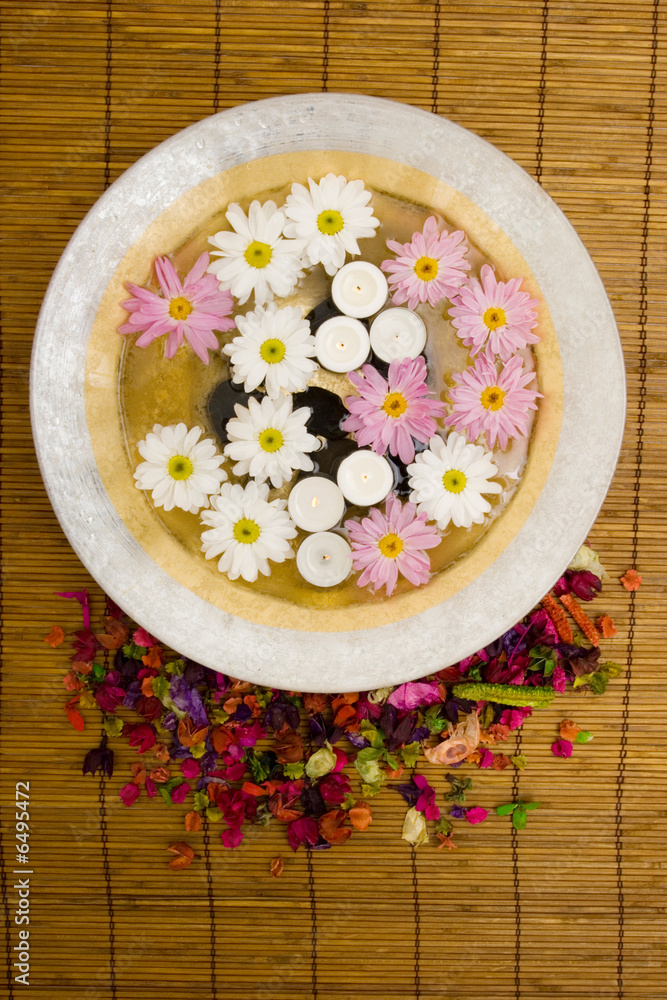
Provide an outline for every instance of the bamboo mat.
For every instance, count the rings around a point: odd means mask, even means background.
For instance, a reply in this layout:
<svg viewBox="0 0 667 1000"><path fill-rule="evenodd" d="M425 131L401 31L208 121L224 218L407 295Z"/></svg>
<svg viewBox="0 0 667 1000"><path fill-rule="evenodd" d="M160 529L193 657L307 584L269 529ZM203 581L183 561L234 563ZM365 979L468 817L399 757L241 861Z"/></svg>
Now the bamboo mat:
<svg viewBox="0 0 667 1000"><path fill-rule="evenodd" d="M2 274L3 476L2 819L4 934L0 995L79 1000L358 1000L667 998L665 970L667 830L664 667L666 524L663 512L667 277L665 273L667 8L657 0L433 2L318 0L134 2L123 0L2 0ZM53 652L41 641L52 625L79 627L78 608L53 596L55 591L90 587L95 615L102 614L102 596L73 555L48 504L32 450L28 413L28 363L36 315L53 267L78 222L112 180L155 144L202 117L249 100L280 94L321 90L358 92L400 100L453 119L495 143L538 179L575 225L597 264L613 304L625 349L629 383L628 426L616 478L590 537L612 575L599 602L618 622L612 657L628 667L600 700L566 696L561 710L538 713L525 727L520 746L531 762L520 775L484 771L472 801L490 808L516 794L543 802L519 836L499 817L461 831L458 851L412 850L400 838L403 804L391 791L376 798L371 830L329 853L291 855L281 829L251 829L242 849L225 852L216 834L198 841L202 859L182 874L165 870L167 843L184 838L181 809L151 802L126 810L116 796L134 752L121 754L113 780L80 776L81 759L93 741L69 728L62 709L66 653ZM12 982L13 947L17 945L13 787L29 780L31 805L30 988ZM595 741L569 762L553 758L549 748L563 713L595 733ZM616 581L632 565L643 575L643 588L629 596ZM269 877L269 860L280 853L287 863L279 881Z"/></svg>

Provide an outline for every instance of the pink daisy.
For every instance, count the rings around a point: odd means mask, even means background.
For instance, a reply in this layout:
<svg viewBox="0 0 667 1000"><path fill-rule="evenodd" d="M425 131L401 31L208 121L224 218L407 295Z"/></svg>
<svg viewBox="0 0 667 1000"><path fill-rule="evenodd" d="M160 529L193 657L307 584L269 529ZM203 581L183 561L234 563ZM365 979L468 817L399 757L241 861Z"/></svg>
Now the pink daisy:
<svg viewBox="0 0 667 1000"><path fill-rule="evenodd" d="M453 404L453 412L446 419L446 424L454 426L458 432L465 432L470 441L474 441L481 432L485 432L488 445L493 448L497 440L502 450L506 447L509 439L527 434L529 411L537 409L536 398L541 398L541 393L524 387L535 377L535 371L524 371L522 358L516 354L498 373L495 363L483 355L478 358L473 367L452 376L458 384L450 390L449 397Z"/></svg>
<svg viewBox="0 0 667 1000"><path fill-rule="evenodd" d="M345 403L351 415L342 422L342 429L354 433L359 446L370 445L376 453L382 455L388 450L406 464L413 461L415 453L414 439L426 443L436 431L434 417L444 416L445 404L439 400L426 398L430 392L426 383L427 367L423 356L413 359L394 360L390 364L386 381L373 366L367 364L362 367L363 377L355 372L348 373L348 378L361 395L346 397Z"/></svg>
<svg viewBox="0 0 667 1000"><path fill-rule="evenodd" d="M395 261L385 260L380 267L390 274L389 280L393 302L399 304L407 301L410 309L414 309L419 302L427 302L434 307L441 299L454 296L466 277L465 272L470 269L470 263L464 259L467 249L466 245L460 246L464 239L464 232L457 231L450 234L446 231L438 232L436 216L431 216L424 224L423 231L414 233L411 243L402 244L393 240L387 240L387 246L397 257Z"/></svg>
<svg viewBox="0 0 667 1000"><path fill-rule="evenodd" d="M344 523L349 532L353 553L353 566L356 571L363 571L357 582L360 588L371 582L375 591L385 585L388 597L395 588L399 573L416 586L428 582L430 571L430 559L424 550L437 546L441 540L436 528L426 524L426 514L417 514L416 505L408 501L403 506L394 494L390 493L386 501L386 514L382 514L378 508L371 508L370 516L359 521L349 520Z"/></svg>
<svg viewBox="0 0 667 1000"><path fill-rule="evenodd" d="M492 268L485 264L481 270L481 282L471 277L468 284L460 289L456 297L452 299L453 307L450 311L452 322L465 346L472 347L471 356L475 356L486 346L485 354L490 359L497 355L504 363L519 349L539 342L539 337L531 332L537 324L537 309L539 302L520 289L521 279L512 279L506 283L497 281Z"/></svg>
<svg viewBox="0 0 667 1000"><path fill-rule="evenodd" d="M141 333L135 345L143 348L162 335L169 334L165 354L168 359L173 358L185 337L201 360L207 365L209 359L208 350L216 350L219 345L213 330L226 331L235 328L235 321L228 316L232 309L233 299L229 291L220 291L216 277L205 273L210 261L209 253L202 253L182 283L172 263L167 257L156 258L154 267L162 295L130 283L126 286L134 296L122 304L131 315L129 321L118 329L121 334Z"/></svg>

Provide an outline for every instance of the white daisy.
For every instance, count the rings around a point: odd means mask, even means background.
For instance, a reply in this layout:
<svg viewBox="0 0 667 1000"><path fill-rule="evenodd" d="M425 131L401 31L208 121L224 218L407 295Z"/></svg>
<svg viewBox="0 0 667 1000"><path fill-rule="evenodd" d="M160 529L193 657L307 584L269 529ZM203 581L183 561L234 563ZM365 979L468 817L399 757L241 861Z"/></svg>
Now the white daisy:
<svg viewBox="0 0 667 1000"><path fill-rule="evenodd" d="M277 402L266 396L260 402L251 396L248 400L248 408L236 403L235 409L236 417L227 421L226 430L229 442L225 448L225 456L237 462L232 471L239 476L248 474L261 484L269 478L274 488L280 488L284 482L292 479L293 470L312 471L314 467L312 460L304 453L316 450L320 447L319 439L307 432L305 424L311 415L311 407L301 407L292 413L292 396L284 396Z"/></svg>
<svg viewBox="0 0 667 1000"><path fill-rule="evenodd" d="M307 241L281 238L286 217L271 200L262 205L256 200L251 203L247 217L237 203L231 203L225 215L235 232L220 231L208 240L219 252L213 251L212 256L220 258L209 265L208 272L217 276L222 290L229 290L243 305L254 289L256 303L261 304L272 299L274 294L280 297L290 294L303 274L301 255Z"/></svg>
<svg viewBox="0 0 667 1000"><path fill-rule="evenodd" d="M483 447L468 443L463 435L452 431L445 442L440 436L433 436L429 442L429 448L417 455L414 462L408 466L409 482L412 489L410 501L417 503L419 512L426 512L429 520L436 520L439 528L444 529L451 521L455 526L468 528L473 524L481 524L492 506L482 495L500 493L503 487L488 479L498 473L497 467L491 460L491 455Z"/></svg>
<svg viewBox="0 0 667 1000"><path fill-rule="evenodd" d="M285 236L307 239L306 255L311 265L322 262L328 275L334 275L344 263L346 253L360 254L357 238L372 237L380 221L372 216L373 209L367 206L372 194L364 188L363 180L347 181L345 177L329 173L317 184L309 177L308 182L310 191L303 185L294 183L283 210L289 219L284 228Z"/></svg>
<svg viewBox="0 0 667 1000"><path fill-rule="evenodd" d="M203 432L199 426L188 430L184 423L165 427L155 423L153 430L136 446L145 461L139 464L134 474L137 488L151 492L155 505L169 511L175 507L197 514L202 507L208 507L210 495L218 493L222 482L228 478L226 472L220 467L224 459L211 439L198 440Z"/></svg>
<svg viewBox="0 0 667 1000"><path fill-rule="evenodd" d="M212 510L202 511L202 523L210 527L202 533L202 550L208 560L221 555L218 565L219 572L225 572L232 581L240 577L249 582L254 582L260 573L270 575L269 560L279 563L295 556L289 541L297 535L296 527L285 510L286 500L267 501L269 487L250 481L245 489L238 484L223 484L220 495L212 498Z"/></svg>
<svg viewBox="0 0 667 1000"><path fill-rule="evenodd" d="M273 302L264 307L259 305L253 312L235 318L237 327L241 334L223 347L223 352L229 356L233 370L232 382L244 384L246 392L251 392L264 382L269 396L275 399L284 388L287 392L296 392L304 390L308 380L318 367L318 362L311 360L315 353L315 338L310 335L310 324L303 318L301 310L291 306L280 308Z"/></svg>

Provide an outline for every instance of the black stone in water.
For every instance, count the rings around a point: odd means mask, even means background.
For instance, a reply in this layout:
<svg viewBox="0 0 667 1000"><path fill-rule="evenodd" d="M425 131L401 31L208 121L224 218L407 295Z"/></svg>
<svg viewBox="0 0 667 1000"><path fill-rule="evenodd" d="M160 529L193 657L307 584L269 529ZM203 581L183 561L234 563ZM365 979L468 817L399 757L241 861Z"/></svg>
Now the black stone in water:
<svg viewBox="0 0 667 1000"><path fill-rule="evenodd" d="M330 440L318 451L310 454L315 466L315 473L326 475L330 476L335 479L338 466L342 460L354 451L358 450L358 446L356 442L348 438L340 440Z"/></svg>
<svg viewBox="0 0 667 1000"><path fill-rule="evenodd" d="M408 496L412 490L409 484L409 475L407 471L407 465L401 461L399 457L387 453L385 456L391 465L394 475L394 480L393 491L400 496ZM428 444L413 439L416 454L420 453L428 448Z"/></svg>
<svg viewBox="0 0 667 1000"><path fill-rule="evenodd" d="M305 318L310 323L311 329L311 333L315 333L318 328L326 321L336 316L344 315L341 311L335 304L331 297L316 305ZM366 319L362 319L361 321L368 329L370 325L370 321Z"/></svg>
<svg viewBox="0 0 667 1000"><path fill-rule="evenodd" d="M318 327L327 320L335 316L343 315L334 303L331 297L315 306L305 318L311 324L311 333L314 334Z"/></svg>
<svg viewBox="0 0 667 1000"><path fill-rule="evenodd" d="M246 393L240 385L228 380L220 383L214 390L209 399L208 406L208 414L214 430L223 444L229 440L226 431L227 420L235 416L234 406L238 404L247 407L250 396L258 399L262 399L262 394L258 392Z"/></svg>
<svg viewBox="0 0 667 1000"><path fill-rule="evenodd" d="M307 430L315 436L321 435L329 440L346 438L346 431L341 429L341 421L348 416L348 412L341 399L337 394L318 386L312 386L303 391L294 395L293 410L306 406L311 409L311 415L306 424Z"/></svg>

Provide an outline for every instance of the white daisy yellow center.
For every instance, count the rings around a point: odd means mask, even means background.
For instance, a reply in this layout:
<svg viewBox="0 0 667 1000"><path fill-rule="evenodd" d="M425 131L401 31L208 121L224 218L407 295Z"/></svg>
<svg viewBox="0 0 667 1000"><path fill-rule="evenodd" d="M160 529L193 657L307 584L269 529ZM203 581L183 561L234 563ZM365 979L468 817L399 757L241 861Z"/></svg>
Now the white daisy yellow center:
<svg viewBox="0 0 667 1000"><path fill-rule="evenodd" d="M261 448L266 452L272 453L280 449L285 441L282 434L277 428L267 428L259 434L259 443Z"/></svg>
<svg viewBox="0 0 667 1000"><path fill-rule="evenodd" d="M488 386L482 393L480 398L481 404L486 410L496 411L502 408L505 395L505 391L498 386Z"/></svg>
<svg viewBox="0 0 667 1000"><path fill-rule="evenodd" d="M260 348L260 355L263 361L270 364L281 362L285 356L285 344L280 340L276 338L270 339L263 342Z"/></svg>
<svg viewBox="0 0 667 1000"><path fill-rule="evenodd" d="M386 414L394 418L398 418L404 413L407 408L407 401L402 393L394 392L386 395L382 408Z"/></svg>
<svg viewBox="0 0 667 1000"><path fill-rule="evenodd" d="M272 249L268 244L258 241L254 241L249 244L244 253L245 260L251 267L258 268L264 268L270 263L272 256Z"/></svg>
<svg viewBox="0 0 667 1000"><path fill-rule="evenodd" d="M259 538L261 531L260 526L254 521L246 518L242 518L234 524L233 531L234 536L237 542L245 544L252 544Z"/></svg>
<svg viewBox="0 0 667 1000"><path fill-rule="evenodd" d="M467 478L463 472L459 470L453 469L446 472L442 478L443 486L448 492L456 494L461 493L465 488L467 482Z"/></svg>
<svg viewBox="0 0 667 1000"><path fill-rule="evenodd" d="M403 549L403 542L400 537L393 533L389 533L378 540L378 546L383 556L387 558L394 559L398 557Z"/></svg>
<svg viewBox="0 0 667 1000"><path fill-rule="evenodd" d="M179 455L175 455L170 458L168 465L168 472L171 477L176 480L186 480L193 474L193 466L191 461L187 457Z"/></svg>
<svg viewBox="0 0 667 1000"><path fill-rule="evenodd" d="M169 313L172 318L178 320L184 320L193 311L193 307L189 300L183 297L176 297L170 300L169 309Z"/></svg>
<svg viewBox="0 0 667 1000"><path fill-rule="evenodd" d="M424 281L430 281L437 277L438 271L438 262L436 259L424 256L415 261L414 270L418 278Z"/></svg>
<svg viewBox="0 0 667 1000"><path fill-rule="evenodd" d="M482 317L483 322L489 330L493 331L506 324L507 321L505 312L499 307L492 306L486 309Z"/></svg>
<svg viewBox="0 0 667 1000"><path fill-rule="evenodd" d="M317 225L320 232L326 235L334 235L344 228L344 221L341 213L335 210L325 210L320 213L317 218Z"/></svg>

